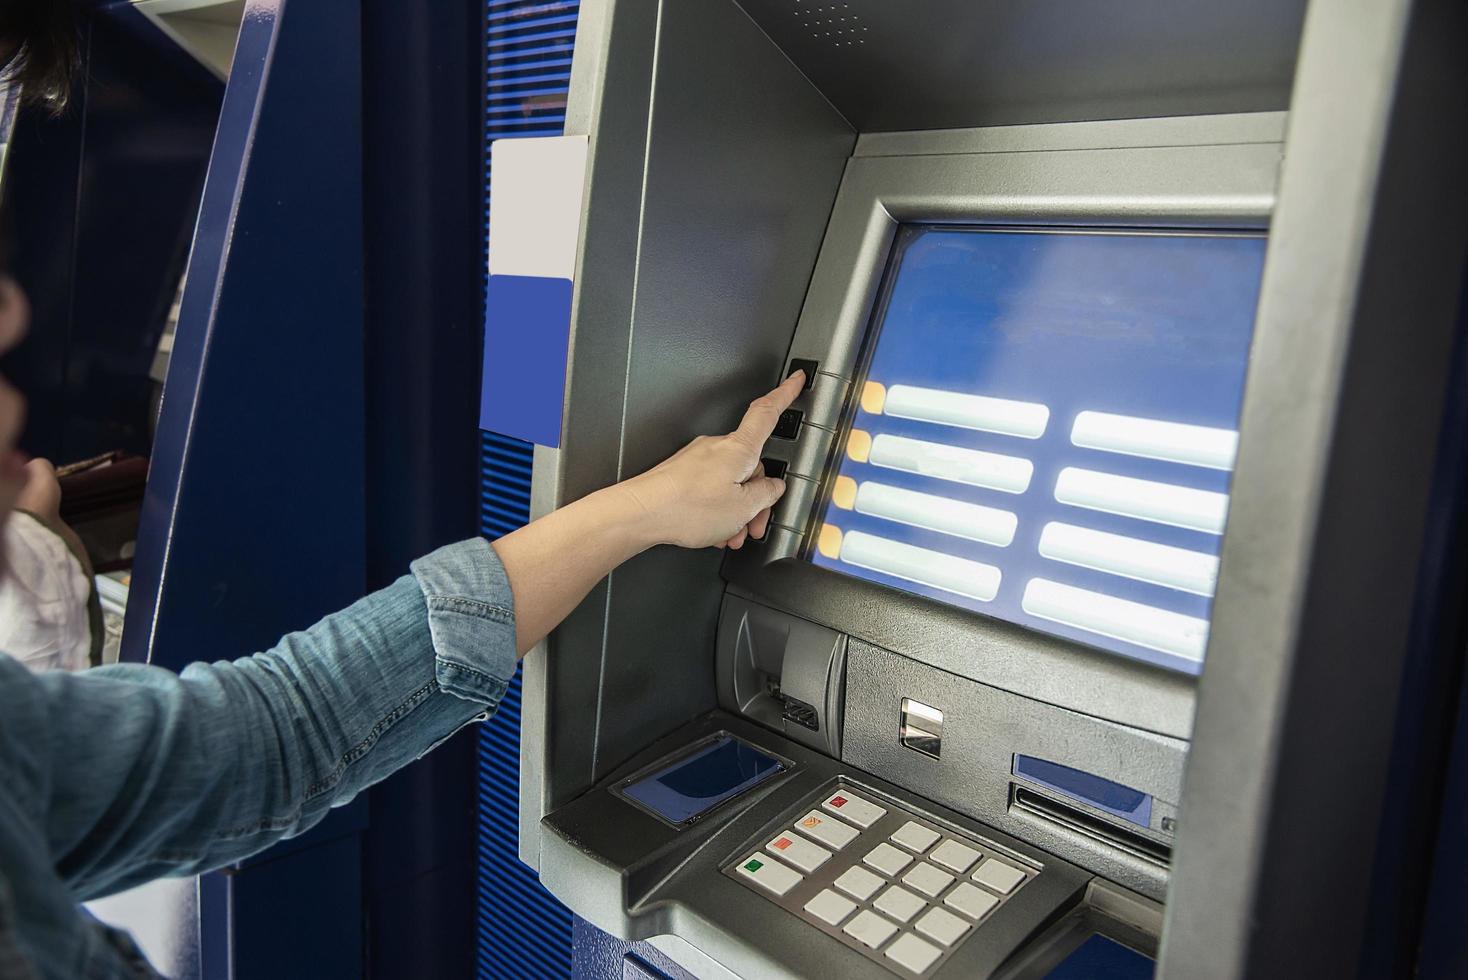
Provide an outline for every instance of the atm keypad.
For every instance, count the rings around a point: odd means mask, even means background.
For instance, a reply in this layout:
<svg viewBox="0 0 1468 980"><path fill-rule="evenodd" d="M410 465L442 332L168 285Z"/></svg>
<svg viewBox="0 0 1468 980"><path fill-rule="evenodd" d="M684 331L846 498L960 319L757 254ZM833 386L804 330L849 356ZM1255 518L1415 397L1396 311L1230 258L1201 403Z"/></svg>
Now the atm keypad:
<svg viewBox="0 0 1468 980"><path fill-rule="evenodd" d="M825 889L804 906L804 910L832 926L840 925L857 907L855 903L829 889Z"/></svg>
<svg viewBox="0 0 1468 980"><path fill-rule="evenodd" d="M886 952L886 956L915 974L920 974L927 970L942 954L942 950L910 933L906 933L893 942Z"/></svg>
<svg viewBox="0 0 1468 980"><path fill-rule="evenodd" d="M903 876L904 883L919 892L931 898L940 895L954 880L953 876L925 862L920 862L917 866Z"/></svg>
<svg viewBox="0 0 1468 980"><path fill-rule="evenodd" d="M859 835L858 830L838 820L824 816L813 810L796 824L797 830L832 848L839 850L845 847Z"/></svg>
<svg viewBox="0 0 1468 980"><path fill-rule="evenodd" d="M999 898L967 882L962 882L948 893L944 900L945 905L954 908L972 920L980 920L999 904Z"/></svg>
<svg viewBox="0 0 1468 980"><path fill-rule="evenodd" d="M1024 874L1011 866L992 859L984 862L974 874L974 880L1001 894L1009 894L1024 880Z"/></svg>
<svg viewBox="0 0 1468 980"><path fill-rule="evenodd" d="M802 880L800 875L773 859L762 859L758 856L753 856L739 865L737 869L738 873L762 888L777 895L783 896Z"/></svg>
<svg viewBox="0 0 1468 980"><path fill-rule="evenodd" d="M909 821L901 828L891 836L891 840L918 854L924 853L938 840L940 835L936 832L913 821Z"/></svg>
<svg viewBox="0 0 1468 980"><path fill-rule="evenodd" d="M795 812L805 812L779 834L753 843L727 871L818 930L857 950L901 977L925 977L935 971L1011 896L1038 871L998 847L966 835L958 835L893 803L881 804L844 786Z"/></svg>
<svg viewBox="0 0 1468 980"><path fill-rule="evenodd" d="M887 809L848 793L836 792L822 802L822 809L835 814L859 828L866 829L887 813Z"/></svg>
<svg viewBox="0 0 1468 980"><path fill-rule="evenodd" d="M890 886L873 904L876 908L900 923L907 923L927 904L925 900L900 886L895 884Z"/></svg>
<svg viewBox="0 0 1468 980"><path fill-rule="evenodd" d="M950 838L946 840L935 849L930 856L930 860L954 872L961 874L969 870L981 855L978 851Z"/></svg>
<svg viewBox="0 0 1468 980"><path fill-rule="evenodd" d="M815 871L833 856L830 852L793 833L786 833L778 836L766 845L766 850L770 853L783 858L800 871L808 873Z"/></svg>
<svg viewBox="0 0 1468 980"><path fill-rule="evenodd" d="M833 882L837 888L860 901L868 899L885 884L884 879L861 867L850 867Z"/></svg>
<svg viewBox="0 0 1468 980"><path fill-rule="evenodd" d="M969 930L971 923L950 912L934 906L915 925L917 931L924 934L945 946L952 946Z"/></svg>
<svg viewBox="0 0 1468 980"><path fill-rule="evenodd" d="M906 853L884 842L880 844L866 855L863 859L865 863L887 875L894 876L898 874L912 862L912 857Z"/></svg>
<svg viewBox="0 0 1468 980"><path fill-rule="evenodd" d="M878 948L897 931L897 927L889 920L869 910L864 910L853 919L842 930L863 945L873 949Z"/></svg>

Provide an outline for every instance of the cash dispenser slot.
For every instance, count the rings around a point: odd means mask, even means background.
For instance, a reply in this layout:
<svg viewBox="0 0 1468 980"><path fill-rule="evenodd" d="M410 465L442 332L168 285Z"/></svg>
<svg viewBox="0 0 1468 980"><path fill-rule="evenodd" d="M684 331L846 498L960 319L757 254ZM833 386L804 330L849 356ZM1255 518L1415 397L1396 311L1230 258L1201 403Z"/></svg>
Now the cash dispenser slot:
<svg viewBox="0 0 1468 980"><path fill-rule="evenodd" d="M1023 811L1058 825L1063 830L1082 835L1133 856L1164 866L1171 865L1171 847L1118 825L1061 798L1012 782L1010 808Z"/></svg>
<svg viewBox="0 0 1468 980"><path fill-rule="evenodd" d="M1059 825L1069 831L1166 868L1171 864L1171 841L1175 832L1175 806L1150 794L1088 771L1031 755L1014 754L1011 768L1010 809L1026 812Z"/></svg>

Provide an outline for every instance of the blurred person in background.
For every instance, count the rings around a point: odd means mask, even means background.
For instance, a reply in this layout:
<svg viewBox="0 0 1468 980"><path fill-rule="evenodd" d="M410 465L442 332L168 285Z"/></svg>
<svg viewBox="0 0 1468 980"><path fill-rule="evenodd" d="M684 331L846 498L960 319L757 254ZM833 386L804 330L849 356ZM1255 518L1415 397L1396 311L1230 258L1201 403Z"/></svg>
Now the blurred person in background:
<svg viewBox="0 0 1468 980"><path fill-rule="evenodd" d="M0 649L34 670L80 670L100 662L102 638L101 609L93 583L92 569L81 540L60 518L61 488L51 462L39 458L25 464L24 481L15 502L15 509L0 532L0 549L7 571L0 579Z"/></svg>
<svg viewBox="0 0 1468 980"><path fill-rule="evenodd" d="M29 461L11 451L0 463L0 513L17 512L0 530L0 560L10 569L0 580L0 648L35 669L80 669L90 664L101 643L100 612L93 595L91 571L79 539L60 521L60 490L53 467L44 460ZM29 106L53 113L65 106L77 61L73 13L69 3L40 0L0 0L0 83L20 90ZM29 315L27 301L13 282L0 282L0 346L7 349L19 342ZM8 388L0 393L0 413L6 417L0 445L12 446L20 428L19 396Z"/></svg>

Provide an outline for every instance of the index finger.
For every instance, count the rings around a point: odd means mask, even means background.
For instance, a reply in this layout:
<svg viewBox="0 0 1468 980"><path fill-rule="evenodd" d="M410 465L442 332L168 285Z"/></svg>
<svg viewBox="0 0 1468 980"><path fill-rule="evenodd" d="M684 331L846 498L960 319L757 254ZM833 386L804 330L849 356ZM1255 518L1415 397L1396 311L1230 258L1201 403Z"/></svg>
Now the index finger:
<svg viewBox="0 0 1468 980"><path fill-rule="evenodd" d="M796 371L779 386L752 402L735 432L750 445L757 449L769 439L781 414L788 409L804 388L805 376L804 371Z"/></svg>

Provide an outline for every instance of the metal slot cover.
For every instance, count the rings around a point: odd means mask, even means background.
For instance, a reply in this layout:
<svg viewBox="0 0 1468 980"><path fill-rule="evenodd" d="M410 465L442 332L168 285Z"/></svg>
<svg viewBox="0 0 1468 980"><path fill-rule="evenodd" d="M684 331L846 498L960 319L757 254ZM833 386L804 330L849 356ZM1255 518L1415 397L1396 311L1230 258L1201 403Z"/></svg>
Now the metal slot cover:
<svg viewBox="0 0 1468 980"><path fill-rule="evenodd" d="M909 698L903 698L901 705L901 718L899 736L901 743L908 748L936 759L940 757L943 722L943 711Z"/></svg>

